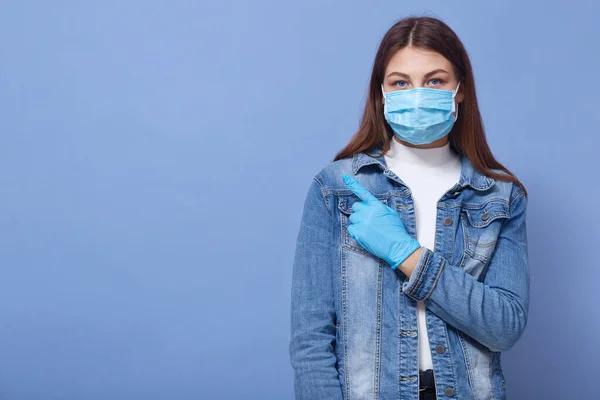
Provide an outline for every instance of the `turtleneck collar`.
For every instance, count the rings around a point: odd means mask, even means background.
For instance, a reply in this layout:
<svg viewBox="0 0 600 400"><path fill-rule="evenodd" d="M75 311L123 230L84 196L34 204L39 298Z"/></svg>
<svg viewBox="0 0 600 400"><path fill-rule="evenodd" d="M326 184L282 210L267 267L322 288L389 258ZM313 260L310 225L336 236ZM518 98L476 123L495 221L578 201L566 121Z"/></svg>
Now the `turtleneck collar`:
<svg viewBox="0 0 600 400"><path fill-rule="evenodd" d="M426 148L420 148L412 147L402 144L393 137L390 140L390 149L385 155L387 162L396 165L403 165L407 164L416 165L424 167L439 167L459 158L459 155L450 148L449 142L440 147Z"/></svg>

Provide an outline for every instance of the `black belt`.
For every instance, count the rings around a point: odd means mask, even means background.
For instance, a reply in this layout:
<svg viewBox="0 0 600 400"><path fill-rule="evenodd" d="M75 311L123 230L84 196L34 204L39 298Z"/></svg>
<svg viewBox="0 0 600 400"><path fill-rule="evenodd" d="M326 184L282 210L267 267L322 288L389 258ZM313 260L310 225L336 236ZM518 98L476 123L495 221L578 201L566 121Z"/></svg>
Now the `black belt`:
<svg viewBox="0 0 600 400"><path fill-rule="evenodd" d="M423 391L429 389L433 389L434 392L435 390L435 383L434 378L433 369L428 369L424 371L423 370L419 370L419 391Z"/></svg>

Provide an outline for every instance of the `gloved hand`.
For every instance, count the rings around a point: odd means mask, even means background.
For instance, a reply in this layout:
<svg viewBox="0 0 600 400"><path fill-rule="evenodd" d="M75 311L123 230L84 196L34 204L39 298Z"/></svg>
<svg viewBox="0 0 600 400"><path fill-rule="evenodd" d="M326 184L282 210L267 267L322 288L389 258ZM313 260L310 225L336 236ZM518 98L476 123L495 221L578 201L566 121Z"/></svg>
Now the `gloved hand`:
<svg viewBox="0 0 600 400"><path fill-rule="evenodd" d="M400 217L396 211L379 200L361 184L348 174L344 174L343 179L347 187L363 201L354 203L352 207L353 211L349 219L351 223L348 227L347 231L355 240L369 252L386 261L395 270L408 256L421 247L420 243L409 235Z"/></svg>

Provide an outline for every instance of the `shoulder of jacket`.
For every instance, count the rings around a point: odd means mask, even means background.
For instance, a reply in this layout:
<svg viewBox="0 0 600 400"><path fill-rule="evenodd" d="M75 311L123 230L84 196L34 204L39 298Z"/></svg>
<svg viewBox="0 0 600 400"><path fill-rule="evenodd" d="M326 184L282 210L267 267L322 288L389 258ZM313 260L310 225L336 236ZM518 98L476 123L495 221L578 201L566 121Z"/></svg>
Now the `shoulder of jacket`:
<svg viewBox="0 0 600 400"><path fill-rule="evenodd" d="M499 188L501 193L506 193L510 204L520 196L524 195L524 191L521 186L509 180L502 180L494 177L495 185ZM505 171L498 169L491 169L492 172L503 175L508 176L508 175Z"/></svg>
<svg viewBox="0 0 600 400"><path fill-rule="evenodd" d="M321 185L325 193L330 190L334 190L345 187L342 177L346 174L353 175L352 168L352 158L350 157L330 162L317 172L314 177Z"/></svg>
<svg viewBox="0 0 600 400"><path fill-rule="evenodd" d="M506 194L508 202L510 208L514 202L520 197L523 196L526 200L527 198L523 189L520 185L512 181L508 181L497 179L495 179L497 186L501 188L501 192ZM493 171L496 172L502 173L506 175L505 171L495 170Z"/></svg>
<svg viewBox="0 0 600 400"><path fill-rule="evenodd" d="M504 186L508 189L508 193L510 193L510 204L517 198L525 193L522 187L518 184L512 181L507 181L496 179L496 183ZM492 169L492 171L499 174L508 175L506 172L499 169Z"/></svg>

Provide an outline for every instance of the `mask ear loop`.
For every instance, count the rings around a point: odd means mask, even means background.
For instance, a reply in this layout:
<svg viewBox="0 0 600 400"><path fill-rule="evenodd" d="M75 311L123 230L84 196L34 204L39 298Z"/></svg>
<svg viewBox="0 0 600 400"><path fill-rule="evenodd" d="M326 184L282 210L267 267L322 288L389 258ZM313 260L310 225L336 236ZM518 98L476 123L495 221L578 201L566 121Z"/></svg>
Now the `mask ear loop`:
<svg viewBox="0 0 600 400"><path fill-rule="evenodd" d="M455 121L458 119L458 109L459 104L456 104L454 101L454 99L458 91L461 82L459 80L459 82L456 89L455 90L452 96L453 102L453 109L454 107L456 112Z"/></svg>

